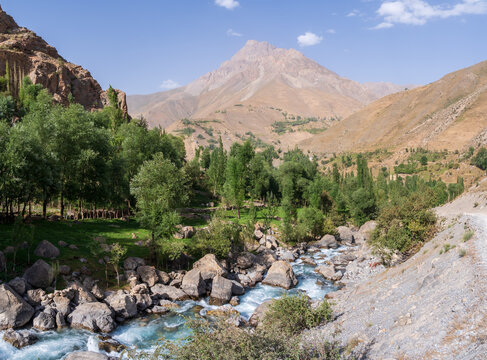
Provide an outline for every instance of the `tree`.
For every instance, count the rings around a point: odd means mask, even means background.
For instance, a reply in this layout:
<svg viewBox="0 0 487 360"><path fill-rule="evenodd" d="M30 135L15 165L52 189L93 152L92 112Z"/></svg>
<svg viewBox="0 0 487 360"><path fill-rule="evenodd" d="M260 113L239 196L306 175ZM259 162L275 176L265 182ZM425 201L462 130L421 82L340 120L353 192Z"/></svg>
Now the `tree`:
<svg viewBox="0 0 487 360"><path fill-rule="evenodd" d="M224 150L222 141L220 136L219 142L220 146L212 151L210 159L210 164L207 172L208 178L211 188L213 195L221 193L225 182L225 175L227 158Z"/></svg>
<svg viewBox="0 0 487 360"><path fill-rule="evenodd" d="M487 168L487 149L483 147L479 149L477 153L472 160L472 164L478 167L483 170L486 170Z"/></svg>
<svg viewBox="0 0 487 360"><path fill-rule="evenodd" d="M422 155L424 156L421 156L420 160L420 164L423 166L426 166L428 163L428 157L427 159L426 155Z"/></svg>
<svg viewBox="0 0 487 360"><path fill-rule="evenodd" d="M110 252L110 262L113 266L117 276L117 286L120 287L120 283L119 268L121 260L124 258L127 252L127 248L122 246L118 243L116 243L112 245Z"/></svg>
<svg viewBox="0 0 487 360"><path fill-rule="evenodd" d="M243 204L245 197L245 167L242 161L240 161L237 157L233 156L228 159L226 170L226 181L224 186L224 190L225 198L229 201L231 205L235 206L237 210L237 216L240 220L240 209Z"/></svg>

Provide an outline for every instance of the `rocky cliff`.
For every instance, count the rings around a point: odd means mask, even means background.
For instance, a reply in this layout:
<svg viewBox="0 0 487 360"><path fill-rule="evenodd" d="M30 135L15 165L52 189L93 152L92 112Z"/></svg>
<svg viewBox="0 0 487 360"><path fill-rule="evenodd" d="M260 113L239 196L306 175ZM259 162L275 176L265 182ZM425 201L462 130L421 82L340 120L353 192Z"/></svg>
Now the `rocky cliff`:
<svg viewBox="0 0 487 360"><path fill-rule="evenodd" d="M18 92L22 79L27 75L33 83L40 84L47 88L57 102L67 104L70 93L76 102L81 104L88 110L101 108L109 102L106 93L86 69L67 61L59 54L57 50L32 31L24 27L20 27L10 15L6 14L0 6L0 76L4 76L8 71L8 79L10 91L14 94ZM119 104L126 115L127 107L124 92L117 90L119 97Z"/></svg>

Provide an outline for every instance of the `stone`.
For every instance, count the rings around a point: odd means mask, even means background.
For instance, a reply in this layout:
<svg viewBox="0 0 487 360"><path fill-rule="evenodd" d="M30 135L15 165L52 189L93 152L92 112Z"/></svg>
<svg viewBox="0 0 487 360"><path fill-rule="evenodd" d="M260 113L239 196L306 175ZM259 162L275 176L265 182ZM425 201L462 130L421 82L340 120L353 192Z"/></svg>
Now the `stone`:
<svg viewBox="0 0 487 360"><path fill-rule="evenodd" d="M63 328L67 326L65 318L59 311L56 315L56 327L59 329Z"/></svg>
<svg viewBox="0 0 487 360"><path fill-rule="evenodd" d="M214 254L208 254L193 264L193 269L199 269L201 273L203 280L209 280L213 279L217 275L223 276L227 276L227 270L224 269Z"/></svg>
<svg viewBox="0 0 487 360"><path fill-rule="evenodd" d="M98 337L100 341L98 345L99 350L104 351L108 353L114 352L119 353L126 349L126 346L122 344L114 339L108 336L98 336Z"/></svg>
<svg viewBox="0 0 487 360"><path fill-rule="evenodd" d="M161 315L165 314L171 311L170 310L170 309L166 307L155 305L151 310L150 308L150 313Z"/></svg>
<svg viewBox="0 0 487 360"><path fill-rule="evenodd" d="M265 238L265 247L272 250L276 250L277 249L279 245L276 238L274 236L270 235L266 235Z"/></svg>
<svg viewBox="0 0 487 360"><path fill-rule="evenodd" d="M138 266L137 269L137 273L142 282L146 283L149 287L151 287L155 285L159 281L159 277L157 273L155 268L152 266Z"/></svg>
<svg viewBox="0 0 487 360"><path fill-rule="evenodd" d="M262 283L268 285L281 287L285 289L289 289L295 286L298 282L295 276L292 268L290 264L285 261L280 260L273 263Z"/></svg>
<svg viewBox="0 0 487 360"><path fill-rule="evenodd" d="M289 262L293 262L295 260L295 256L294 256L293 252L289 251L290 250L285 250L284 252L283 250L279 256L280 261L281 260L284 260Z"/></svg>
<svg viewBox="0 0 487 360"><path fill-rule="evenodd" d="M253 266L257 261L257 256L251 253L246 252L239 255L236 260L236 265L241 269L247 269Z"/></svg>
<svg viewBox="0 0 487 360"><path fill-rule="evenodd" d="M249 325L253 326L254 327L258 327L261 323L261 322L269 308L271 304L272 304L274 300L267 300L258 306L254 311L249 320Z"/></svg>
<svg viewBox="0 0 487 360"><path fill-rule="evenodd" d="M169 308L170 309L177 308L180 306L175 303L171 301L163 299L159 301L159 305L165 307Z"/></svg>
<svg viewBox="0 0 487 360"><path fill-rule="evenodd" d="M169 299L173 301L179 301L186 300L190 299L190 296L184 292L184 291L173 286L167 285L157 284L152 287L151 288L151 292L155 295L161 298L165 299Z"/></svg>
<svg viewBox="0 0 487 360"><path fill-rule="evenodd" d="M328 235L324 235L319 241L313 243L313 245L318 247L327 249L329 248L334 249L338 248L338 243L334 235L326 234Z"/></svg>
<svg viewBox="0 0 487 360"><path fill-rule="evenodd" d="M42 240L38 245L34 251L34 255L41 257L52 259L57 258L60 254L60 252L58 248L53 245L53 244L46 240Z"/></svg>
<svg viewBox="0 0 487 360"><path fill-rule="evenodd" d="M254 238L257 240L259 240L263 238L264 237L264 233L260 230L262 229L256 229L254 232Z"/></svg>
<svg viewBox="0 0 487 360"><path fill-rule="evenodd" d="M194 298L198 298L206 294L206 282L202 279L200 269L193 269L185 274L182 281L181 288L185 293Z"/></svg>
<svg viewBox="0 0 487 360"><path fill-rule="evenodd" d="M187 239L193 237L194 233L195 235L195 230L193 226L183 226L185 227L180 227L178 231L174 234L174 237L178 239Z"/></svg>
<svg viewBox="0 0 487 360"><path fill-rule="evenodd" d="M137 257L129 257L125 259L124 264L123 266L125 270L135 270L140 266L145 266L145 260L141 258Z"/></svg>
<svg viewBox="0 0 487 360"><path fill-rule="evenodd" d="M233 296L230 300L229 302L231 304L229 305L236 306L240 304L240 300L239 297L235 296Z"/></svg>
<svg viewBox="0 0 487 360"><path fill-rule="evenodd" d="M42 331L45 331L53 329L56 327L56 321L54 316L45 312L40 312L33 320L33 327Z"/></svg>
<svg viewBox="0 0 487 360"><path fill-rule="evenodd" d="M152 299L149 294L145 293L143 294L136 294L134 295L136 303L137 309L137 310L142 311L146 309L152 305L153 303Z"/></svg>
<svg viewBox="0 0 487 360"><path fill-rule="evenodd" d="M163 284L168 284L171 280L170 276L165 272L160 270L156 270L157 274L159 278L159 281Z"/></svg>
<svg viewBox="0 0 487 360"><path fill-rule="evenodd" d="M371 236L373 232L377 227L377 222L373 220L370 220L365 223L360 227L359 232L364 235L365 241L369 241Z"/></svg>
<svg viewBox="0 0 487 360"><path fill-rule="evenodd" d="M34 306L40 304L42 300L45 295L45 291L42 289L32 289L27 291L27 299L28 303Z"/></svg>
<svg viewBox="0 0 487 360"><path fill-rule="evenodd" d="M0 252L0 272L4 271L6 268L7 267L6 260L4 253L1 250Z"/></svg>
<svg viewBox="0 0 487 360"><path fill-rule="evenodd" d="M37 288L45 288L51 285L54 279L54 274L52 269L50 265L43 260L39 259L30 267L25 271L23 277L32 287Z"/></svg>
<svg viewBox="0 0 487 360"><path fill-rule="evenodd" d="M232 296L232 292L233 282L219 275L218 275L213 278L212 284L212 288L210 296L210 305L222 305L228 303Z"/></svg>
<svg viewBox="0 0 487 360"><path fill-rule="evenodd" d="M315 261L311 258L307 257L302 257L301 259L304 264L312 266L316 266L316 265Z"/></svg>
<svg viewBox="0 0 487 360"><path fill-rule="evenodd" d="M19 349L34 344L38 339L36 335L32 333L27 330L16 331L12 329L9 329L3 333L3 339L4 341Z"/></svg>
<svg viewBox="0 0 487 360"><path fill-rule="evenodd" d="M20 295L24 295L26 291L28 285L25 280L25 279L18 277L17 277L13 279L8 283L11 288L18 294Z"/></svg>
<svg viewBox="0 0 487 360"><path fill-rule="evenodd" d="M79 351L68 354L64 360L109 360L109 357L101 353L94 352L88 351Z"/></svg>
<svg viewBox="0 0 487 360"><path fill-rule="evenodd" d="M104 298L104 293L98 284L94 284L92 288L91 287L91 292L96 299L101 300Z"/></svg>
<svg viewBox="0 0 487 360"><path fill-rule="evenodd" d="M232 294L235 295L242 295L245 293L245 289L244 288L239 282L235 280L231 280L232 284Z"/></svg>
<svg viewBox="0 0 487 360"><path fill-rule="evenodd" d="M235 316L240 316L240 313L229 304L226 304L213 309L208 310L206 313L208 316L219 317L227 318Z"/></svg>
<svg viewBox="0 0 487 360"><path fill-rule="evenodd" d="M354 238L352 230L348 227L344 226L340 226L335 230L337 230L339 241L345 244L346 244L350 245L354 243Z"/></svg>
<svg viewBox="0 0 487 360"><path fill-rule="evenodd" d="M80 283L76 281L76 282L72 283L67 289L72 289L73 293L74 293L73 302L77 305L79 305L85 303L89 303L96 302L97 300L95 296L85 287Z"/></svg>
<svg viewBox="0 0 487 360"><path fill-rule="evenodd" d="M313 270L316 272L322 275L325 279L333 281L337 281L341 279L343 275L340 271L336 271L334 266L333 264L331 265L322 265L318 266Z"/></svg>
<svg viewBox="0 0 487 360"><path fill-rule="evenodd" d="M68 249L74 250L78 250L78 247L76 245L72 244L71 243L68 247L70 248Z"/></svg>
<svg viewBox="0 0 487 360"><path fill-rule="evenodd" d="M59 268L59 273L62 275L70 275L71 271L71 268L67 265L60 265Z"/></svg>
<svg viewBox="0 0 487 360"><path fill-rule="evenodd" d="M34 309L7 284L0 284L0 330L4 329L20 327L28 323L34 314Z"/></svg>
<svg viewBox="0 0 487 360"><path fill-rule="evenodd" d="M64 241L60 240L59 242L58 240L58 245L61 247L65 247L69 245Z"/></svg>
<svg viewBox="0 0 487 360"><path fill-rule="evenodd" d="M115 322L113 319L113 313L107 304L99 302L87 302L76 307L72 313L68 315L68 322L70 322L72 328L88 330L94 332L99 332L99 331L108 333L114 330L116 326Z"/></svg>
<svg viewBox="0 0 487 360"><path fill-rule="evenodd" d="M56 310L64 316L66 316L71 312L71 308L70 303L71 303L70 299L64 296L54 296L53 300Z"/></svg>
<svg viewBox="0 0 487 360"><path fill-rule="evenodd" d="M127 319L133 317L137 314L137 304L135 296L126 293L122 290L120 290L112 294L105 299L105 301L115 312L116 316L123 317L121 318Z"/></svg>

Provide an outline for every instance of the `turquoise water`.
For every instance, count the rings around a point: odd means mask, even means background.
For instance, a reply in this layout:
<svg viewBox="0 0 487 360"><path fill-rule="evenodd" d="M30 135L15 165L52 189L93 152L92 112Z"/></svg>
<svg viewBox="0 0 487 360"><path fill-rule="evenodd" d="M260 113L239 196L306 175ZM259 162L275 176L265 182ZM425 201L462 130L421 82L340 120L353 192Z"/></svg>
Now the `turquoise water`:
<svg viewBox="0 0 487 360"><path fill-rule="evenodd" d="M198 305L202 307L199 314L203 315L209 310L217 307L209 305L206 298L199 301L185 301L179 303L180 307L173 313L160 316L154 316L132 320L120 326L110 335L119 342L129 347L134 346L147 351L154 347L159 339L163 337L169 340L181 339L188 335L189 331L185 324L184 318L195 316L194 308ZM59 331L38 332L31 330L39 335L39 341L33 345L20 350L0 340L0 360L30 360L34 359L47 360L56 360L63 359L66 354L78 350L98 351L98 340L97 335L86 331L67 329ZM337 290L335 286L313 271L314 267L302 263L298 258L292 265L299 282L296 288L289 290L259 284L240 297L240 304L235 307L245 319L249 318L257 306L267 300L280 297L286 292L292 294L303 290L311 299L322 299L326 293ZM322 250L313 254L306 254L306 256L314 258L318 265L337 254L339 250Z"/></svg>

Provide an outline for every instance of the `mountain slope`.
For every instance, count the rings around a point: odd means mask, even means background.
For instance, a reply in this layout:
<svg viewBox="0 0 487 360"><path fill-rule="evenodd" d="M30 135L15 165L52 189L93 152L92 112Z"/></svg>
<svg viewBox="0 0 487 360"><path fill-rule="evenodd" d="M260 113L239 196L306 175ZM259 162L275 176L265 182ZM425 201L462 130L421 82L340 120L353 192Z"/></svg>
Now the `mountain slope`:
<svg viewBox="0 0 487 360"><path fill-rule="evenodd" d="M477 145L487 141L487 60L473 66L448 74L441 79L425 86L387 96L367 106L316 137L303 140L299 146L319 152L333 152L365 150L380 148L396 149L411 147L422 147L434 150L444 149L459 150L471 145Z"/></svg>
<svg viewBox="0 0 487 360"><path fill-rule="evenodd" d="M308 117L343 117L351 114L386 93L402 90L403 87L390 84L369 84L364 85L342 77L306 57L301 53L293 49L279 49L265 42L259 42L251 40L228 61L224 62L218 69L207 74L184 87L166 92L147 95L128 96L128 100L132 115L145 117L151 126L160 126L165 127L184 117L196 119L210 118L220 111L226 111L236 105L246 105L279 108L288 113ZM270 126L273 121L261 125Z"/></svg>
<svg viewBox="0 0 487 360"><path fill-rule="evenodd" d="M19 27L13 18L4 12L0 6L0 76L4 76L8 69L9 75L9 89L14 94L18 92L23 77L28 76L35 84L41 84L51 92L57 102L67 104L71 94L76 102L81 104L87 109L96 109L101 108L108 103L108 98L106 93L88 71L77 65L70 63L60 56L57 50L33 32L23 27ZM127 114L125 94L117 89L119 104Z"/></svg>

